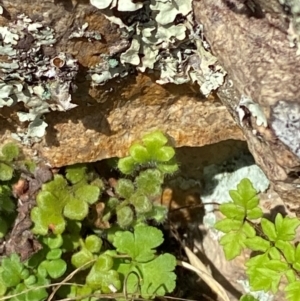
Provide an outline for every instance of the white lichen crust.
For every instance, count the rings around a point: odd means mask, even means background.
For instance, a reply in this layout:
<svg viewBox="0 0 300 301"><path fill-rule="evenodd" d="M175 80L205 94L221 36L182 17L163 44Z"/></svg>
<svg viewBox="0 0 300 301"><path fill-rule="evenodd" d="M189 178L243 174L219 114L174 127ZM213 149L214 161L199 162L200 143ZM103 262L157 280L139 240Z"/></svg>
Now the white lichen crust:
<svg viewBox="0 0 300 301"><path fill-rule="evenodd" d="M278 0L280 4L284 6L286 11L287 9L290 15L290 24L288 32L289 35L288 38L290 42L290 46L294 47L295 45L297 48L297 55L300 55L300 1L298 0Z"/></svg>
<svg viewBox="0 0 300 301"><path fill-rule="evenodd" d="M279 101L272 109L271 126L277 138L283 142L292 152L300 158L300 104L296 102L283 101Z"/></svg>
<svg viewBox="0 0 300 301"><path fill-rule="evenodd" d="M86 31L89 25L87 22L82 25L82 26L77 29L77 31L74 31L70 34L69 39L80 38L87 38L89 42L93 41L94 40L98 40L96 41L102 40L102 37L100 33L96 31Z"/></svg>
<svg viewBox="0 0 300 301"><path fill-rule="evenodd" d="M143 1L121 0L90 0L91 4L102 10L103 14L112 22L120 26L124 36L130 41L130 46L118 53L118 62L115 69L105 64L101 64L91 70L92 75L91 78L94 85L104 84L108 80L126 72L129 65L142 72L155 70L160 72L160 78L156 81L160 84L172 83L179 84L190 82L196 82L200 85L200 90L204 95L208 95L211 91L216 89L223 84L225 72L218 63L216 58L210 53L203 37L203 28L194 24L191 0L149 0ZM131 12L131 22L127 22L119 17L115 16L112 9L122 12ZM108 61L113 57L107 57Z"/></svg>
<svg viewBox="0 0 300 301"><path fill-rule="evenodd" d="M262 126L267 127L268 123L262 108L259 104L255 103L251 98L245 95L242 95L239 103L236 109L238 113L239 117L240 123L243 127L243 122L245 115L245 111L244 113L243 107L246 107L252 116L256 118L256 122L257 126Z"/></svg>
<svg viewBox="0 0 300 301"><path fill-rule="evenodd" d="M12 106L19 102L24 102L24 107L28 110L16 112L21 122L29 121L29 125L27 131L18 133L19 138L27 142L33 137L42 137L45 133L46 124L42 117L46 113L52 110L64 111L77 106L71 103L71 98L72 82L77 74L78 68L77 62L69 54L61 53L52 58L44 54L44 47L51 47L56 41L54 32L50 27L46 26L39 22L33 22L30 18L21 13L17 18L6 26L0 26L0 54L3 58L0 62L0 108L4 106Z"/></svg>
<svg viewBox="0 0 300 301"><path fill-rule="evenodd" d="M220 164L215 164L205 167L203 171L205 185L201 197L203 204L205 204L205 209L206 213L203 220L204 224L209 228L213 226L216 221L215 209L212 203L215 202L222 204L227 202L231 199L229 193L231 189L235 190L240 181L244 178L249 178L257 192L263 192L267 190L269 186L269 181L261 169L256 165L252 156L248 154L241 154L239 157L233 158ZM221 232L216 231L218 237Z"/></svg>

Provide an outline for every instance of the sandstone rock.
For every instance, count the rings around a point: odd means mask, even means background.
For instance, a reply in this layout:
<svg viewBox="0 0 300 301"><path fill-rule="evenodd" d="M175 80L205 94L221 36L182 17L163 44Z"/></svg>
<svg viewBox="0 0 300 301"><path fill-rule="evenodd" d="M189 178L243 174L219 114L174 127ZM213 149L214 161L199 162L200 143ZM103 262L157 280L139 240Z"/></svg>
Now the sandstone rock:
<svg viewBox="0 0 300 301"><path fill-rule="evenodd" d="M112 102L108 104L95 104L89 107L79 107L69 112L52 116L48 119L49 127L46 138L43 142L35 146L40 156L45 158L52 166L62 166L79 162L91 162L112 157L121 157L127 155L127 151L132 142L140 137L145 133L156 129L160 129L168 134L176 147L187 146L202 146L230 139L243 140L241 132L229 115L225 107L217 103L199 101L196 97L172 94L165 91L164 96L159 95L159 91L163 89L152 83L148 94L143 94L127 100L120 101L118 106L111 108L106 107L117 105ZM138 83L136 87L143 88Z"/></svg>
<svg viewBox="0 0 300 301"><path fill-rule="evenodd" d="M24 151L32 156L33 152L38 158L42 158L54 167L58 167L79 162L91 162L117 156L124 156L131 143L145 133L155 129L160 129L166 132L176 147L187 146L203 146L230 139L237 140L243 140L243 134L234 122L224 106L213 99L205 101L193 87L187 85L179 86L170 84L162 86L155 83L155 75L130 74L125 78L112 80L103 86L91 87L90 82L86 80L87 69L102 61L102 54L109 54L120 45L121 36L117 26L112 24L98 11L91 6L88 1L18 1L14 2L3 0L4 14L0 18L0 24L5 25L9 21L14 20L18 14L24 13L33 20L41 22L54 29L57 41L53 47L44 47L44 53L52 57L62 51L73 55L77 59L80 66L76 82L78 89L72 97L72 102L78 104L77 108L64 112L50 112L45 115L45 119L48 125L45 138L40 142L27 149L23 146ZM11 133L15 133L20 125L15 112L16 107L12 108L4 107L1 111L0 125L1 141L9 138ZM86 21L89 25L88 30L100 32L102 37L100 41L90 41L86 38L75 38L69 39L70 34L77 30Z"/></svg>

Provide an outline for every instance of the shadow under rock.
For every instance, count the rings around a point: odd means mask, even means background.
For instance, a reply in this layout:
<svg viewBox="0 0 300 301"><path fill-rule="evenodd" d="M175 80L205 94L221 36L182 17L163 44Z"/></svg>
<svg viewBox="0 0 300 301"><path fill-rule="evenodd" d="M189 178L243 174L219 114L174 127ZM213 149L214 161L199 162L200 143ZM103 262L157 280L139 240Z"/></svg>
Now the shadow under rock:
<svg viewBox="0 0 300 301"><path fill-rule="evenodd" d="M282 205L278 205L273 208L267 213L264 214L263 217L268 220L274 223L277 215L279 213L284 217L286 217L288 214L285 207Z"/></svg>
<svg viewBox="0 0 300 301"><path fill-rule="evenodd" d="M256 1L252 0L222 0L223 2L229 9L238 14L245 15L249 18L253 17L257 19L261 19L265 17L265 13L261 7Z"/></svg>
<svg viewBox="0 0 300 301"><path fill-rule="evenodd" d="M54 0L54 4L56 5L61 4L64 8L66 11L71 12L73 10L74 6L72 2L72 0Z"/></svg>
<svg viewBox="0 0 300 301"><path fill-rule="evenodd" d="M18 115L17 117L16 111L20 111L24 109L24 107L19 103L17 103L17 104L11 107L5 106L0 109L0 136L4 136L7 130L11 132L11 133L15 133L17 132L17 128L22 124L19 120Z"/></svg>

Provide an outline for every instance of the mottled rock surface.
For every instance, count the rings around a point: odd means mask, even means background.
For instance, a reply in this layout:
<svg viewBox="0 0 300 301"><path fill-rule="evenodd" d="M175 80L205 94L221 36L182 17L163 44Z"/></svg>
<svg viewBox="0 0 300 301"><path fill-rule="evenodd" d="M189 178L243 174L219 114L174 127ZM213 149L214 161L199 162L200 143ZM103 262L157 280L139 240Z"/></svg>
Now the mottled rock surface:
<svg viewBox="0 0 300 301"><path fill-rule="evenodd" d="M110 54L119 46L121 37L117 26L112 24L98 11L90 5L88 1L17 1L13 2L4 0L3 5L5 12L0 21L2 25L16 18L17 14L24 13L33 20L42 22L55 30L57 41L53 47L48 46L44 48L44 52L53 57L62 51L73 55L78 61L80 67L76 82L78 89L72 97L72 102L78 104L77 108L64 112L51 112L45 115L45 119L48 125L45 138L31 147L38 157L43 159L54 167L58 167L79 162L91 162L117 156L124 156L130 144L144 133L156 129L160 129L166 132L176 147L187 146L203 146L227 140L244 140L242 133L224 106L213 98L209 100L204 100L197 91L199 88L186 85L178 86L169 84L162 87L155 83L155 75L132 74L122 79L114 79L101 87L91 87L90 82L85 79L87 69L102 61L101 54ZM2 141L9 137L11 132L16 132L20 123L14 111L16 107L10 108L4 107L0 112L0 129L2 137ZM90 41L86 38L78 38L68 39L70 34L82 26L87 21L89 25L88 30L100 32L102 37L100 41L94 40Z"/></svg>
<svg viewBox="0 0 300 301"><path fill-rule="evenodd" d="M36 146L41 156L46 158L54 166L61 166L78 162L90 162L112 157L121 157L127 155L127 150L131 143L145 133L155 129L160 129L168 134L176 147L185 146L202 146L229 139L243 140L241 133L229 116L226 107L207 102L203 103L195 98L182 95L178 97L170 96L165 99L156 99L159 103L155 104L143 103L148 98L140 96L135 101L131 100L116 108L109 111L105 114L101 112L101 106L97 105L85 108L79 108L61 116L53 116L49 127L53 126L48 138L40 144ZM55 135L52 138L51 133Z"/></svg>
<svg viewBox="0 0 300 301"><path fill-rule="evenodd" d="M276 190L288 203L292 207L297 210L300 195L299 182L299 171L300 162L298 149L300 142L299 137L300 75L299 71L300 65L300 58L296 55L297 49L290 47L287 34L287 24L283 23L282 18L271 9L272 4L263 16L250 15L246 13L240 13L234 10L223 1L219 0L213 1L205 0L194 2L196 20L204 25L205 35L212 48L212 50L228 73L227 83L219 91L219 95L222 101L227 107L237 122L241 125L247 140L249 148L254 156L256 161L264 171ZM241 99L241 94L249 98L255 103L259 105L262 114L267 122L267 127L257 126L256 119L251 112L245 111L242 123L239 117L237 107ZM241 1L232 1L236 3Z"/></svg>
<svg viewBox="0 0 300 301"><path fill-rule="evenodd" d="M43 46L44 54L54 58L58 53L63 52L73 55L79 64L79 71L76 79L77 91L72 97L72 102L79 106L67 112L53 112L46 114L45 119L48 125L46 137L32 147L36 154L55 167L81 162L89 162L116 156L123 156L131 142L150 130L159 128L168 134L176 147L185 146L202 146L229 139L242 140L246 137L250 149L258 163L274 185L279 194L292 204L300 195L298 187L300 167L299 133L300 127L299 85L300 81L300 61L296 54L296 49L290 47L288 39L288 21L283 14L283 7L274 0L267 3L260 1L231 1L231 5L221 0L212 1L206 0L194 2L196 21L204 25L205 37L211 46L212 50L228 73L227 83L218 91L224 105L214 101L204 101L197 91L199 87L170 85L160 86L155 83L156 73L140 75L133 72L124 78L112 80L103 86L92 87L86 79L87 69L104 60L101 55L110 55L121 49L121 33L117 26L109 22L102 13L91 6L88 1L14 1L2 0L4 12L0 19L0 24L4 25L15 20L18 14L24 13L33 20L49 26L54 29L57 42L52 46ZM261 115L266 119L267 127L257 126L255 117L244 111L243 123L239 120L237 111L242 95L259 105ZM20 124L14 110L5 107L1 109L0 128L3 140L9 137L10 133L15 132ZM90 40L85 37L69 39L70 35L86 23L90 24L87 30L100 32L101 40ZM242 133L225 108L226 107L242 129Z"/></svg>

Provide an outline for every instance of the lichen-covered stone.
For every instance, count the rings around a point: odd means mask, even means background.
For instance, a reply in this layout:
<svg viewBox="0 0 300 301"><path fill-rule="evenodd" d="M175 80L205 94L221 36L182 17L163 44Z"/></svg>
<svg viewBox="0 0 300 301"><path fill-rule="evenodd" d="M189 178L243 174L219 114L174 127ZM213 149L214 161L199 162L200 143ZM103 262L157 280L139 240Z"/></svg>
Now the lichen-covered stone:
<svg viewBox="0 0 300 301"><path fill-rule="evenodd" d="M299 187L300 179L298 175L300 163L300 159L297 155L297 142L292 142L293 137L297 139L298 135L293 132L294 124L290 117L297 121L300 117L297 110L292 109L299 105L300 99L300 75L299 71L300 63L296 48L291 48L287 42L287 33L285 25L273 10L265 11L266 15L258 17L250 17L246 13L242 14L229 7L221 0L211 1L206 0L194 2L196 20L204 26L204 33L215 55L229 74L225 84L218 91L221 99L239 124L243 125L243 130L250 150L255 158L256 162L266 174L276 190L287 202L293 208L297 207L300 191ZM259 116L264 116L267 122L267 127L258 125L256 116L248 110L241 123L238 116L239 112L238 108L243 95L259 106L260 110ZM292 128L283 128L292 124ZM233 1L241 4L241 1ZM278 25L274 27L274 22Z"/></svg>
<svg viewBox="0 0 300 301"><path fill-rule="evenodd" d="M146 72L156 70L159 75L156 83L163 84L171 83L180 84L191 82L199 84L201 93L207 96L213 91L217 89L223 83L226 73L209 50L207 44L203 38L201 26L195 26L194 21L191 0L160 1L156 0L144 1L142 6L139 6L139 10L129 18L121 14L122 10L119 6L121 2L129 11L137 9L132 7L132 0L99 2L96 0L90 2L98 8L102 8L101 11L110 21L120 26L122 33L130 42L127 49L119 53L118 59L118 63L115 67L109 66L109 68L102 64L95 66L91 71L92 85L102 85L114 77L127 75L130 66L139 71ZM108 61L113 57L106 57L105 60ZM141 5L140 1L134 4ZM108 6L115 9L106 9Z"/></svg>

